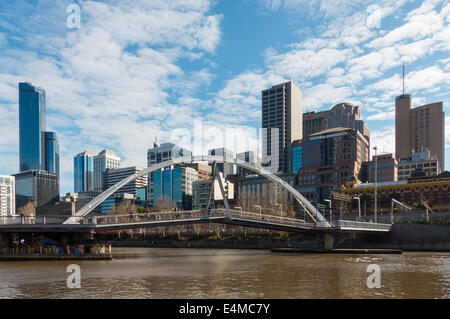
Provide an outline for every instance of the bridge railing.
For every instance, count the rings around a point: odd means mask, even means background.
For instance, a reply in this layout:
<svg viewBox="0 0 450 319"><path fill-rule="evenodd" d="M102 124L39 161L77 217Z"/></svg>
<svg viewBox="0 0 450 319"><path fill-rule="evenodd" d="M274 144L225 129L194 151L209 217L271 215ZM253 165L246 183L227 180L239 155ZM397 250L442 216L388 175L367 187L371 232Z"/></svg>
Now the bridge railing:
<svg viewBox="0 0 450 319"><path fill-rule="evenodd" d="M347 228L364 229L377 230L386 231L390 230L392 224L375 223L367 222L350 221L346 220L339 220L336 225L337 228Z"/></svg>
<svg viewBox="0 0 450 319"><path fill-rule="evenodd" d="M36 225L57 224L62 224L69 216L55 215L51 215L49 216L4 216L0 217L0 225Z"/></svg>
<svg viewBox="0 0 450 319"><path fill-rule="evenodd" d="M109 215L96 215L83 217L81 221L82 224L108 224L131 223L135 222L156 221L160 221L167 220L196 218L200 217L205 216L205 213L198 210L193 211L170 211L156 212L137 214L131 214Z"/></svg>
<svg viewBox="0 0 450 319"><path fill-rule="evenodd" d="M315 225L311 223L307 223L303 220L299 219L280 216L274 215L263 214L257 213L238 210L230 210L232 217L238 217L267 222L275 222L283 224L298 225L308 227L312 227ZM224 209L223 209L213 210L222 215L226 214Z"/></svg>

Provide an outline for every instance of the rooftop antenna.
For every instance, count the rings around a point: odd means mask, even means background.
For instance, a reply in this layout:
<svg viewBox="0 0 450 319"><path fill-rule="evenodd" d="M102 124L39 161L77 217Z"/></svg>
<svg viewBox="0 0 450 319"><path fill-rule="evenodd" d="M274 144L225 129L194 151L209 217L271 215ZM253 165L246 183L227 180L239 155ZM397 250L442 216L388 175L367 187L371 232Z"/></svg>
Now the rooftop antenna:
<svg viewBox="0 0 450 319"><path fill-rule="evenodd" d="M403 76L403 95L405 95L405 65L402 66Z"/></svg>

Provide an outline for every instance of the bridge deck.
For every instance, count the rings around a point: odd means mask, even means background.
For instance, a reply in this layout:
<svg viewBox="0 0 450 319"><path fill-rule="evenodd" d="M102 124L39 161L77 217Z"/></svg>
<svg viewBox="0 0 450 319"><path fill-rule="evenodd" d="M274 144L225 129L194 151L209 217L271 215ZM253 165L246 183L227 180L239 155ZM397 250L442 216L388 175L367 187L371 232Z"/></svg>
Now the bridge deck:
<svg viewBox="0 0 450 319"><path fill-rule="evenodd" d="M68 217L47 216L49 217L25 218L18 217L10 218L0 218L0 232L82 232L109 231L125 229L157 227L174 226L205 223L218 223L239 226L290 232L346 232L350 231L357 232L389 232L392 224L380 224L340 220L334 225L330 227L322 227L318 224L308 223L302 220L293 218L233 210L231 212L231 218L227 216L224 210L219 209L211 211L209 216L205 216L203 212L199 211L177 212L167 212L133 215L116 215L94 216L84 217L79 224L65 224L61 223Z"/></svg>

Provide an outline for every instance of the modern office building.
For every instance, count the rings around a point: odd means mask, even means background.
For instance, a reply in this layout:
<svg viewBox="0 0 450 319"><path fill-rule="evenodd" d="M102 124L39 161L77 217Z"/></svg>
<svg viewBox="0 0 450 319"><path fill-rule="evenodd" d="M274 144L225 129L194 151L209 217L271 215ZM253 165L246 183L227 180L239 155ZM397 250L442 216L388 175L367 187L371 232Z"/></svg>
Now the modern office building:
<svg viewBox="0 0 450 319"><path fill-rule="evenodd" d="M312 134L325 130L339 127L356 129L370 142L370 131L362 119L361 121L360 107L348 102L342 102L334 106L329 110L317 112L309 112L303 113L303 137L306 137Z"/></svg>
<svg viewBox="0 0 450 319"><path fill-rule="evenodd" d="M423 172L425 176L433 176L439 174L438 170L439 164L436 156L431 156L429 151L418 153L413 154L410 159L403 159L398 162L398 181L406 180L413 175L414 171L419 171Z"/></svg>
<svg viewBox="0 0 450 319"><path fill-rule="evenodd" d="M208 155L215 156L219 156L223 158L224 160L228 161L233 162L234 158L234 152L228 149L224 148L217 148L208 151ZM225 163L216 163L216 165L219 171L223 173L225 179L228 175L230 175L234 173L234 166L233 164ZM212 167L213 162L209 162L209 166L210 164Z"/></svg>
<svg viewBox="0 0 450 319"><path fill-rule="evenodd" d="M60 178L60 157L59 144L56 132L45 132L45 170L50 173L55 174Z"/></svg>
<svg viewBox="0 0 450 319"><path fill-rule="evenodd" d="M30 201L35 203L37 207L39 206L50 205L59 201L59 181L57 175L49 173L43 170L30 170L28 171L22 172L12 175L15 177L16 199L16 210L24 206Z"/></svg>
<svg viewBox="0 0 450 319"><path fill-rule="evenodd" d="M241 201L245 201L254 198L258 200L263 200L275 204L285 200L292 200L289 192L280 185L269 180L265 177L257 174L241 176L231 179L235 186L235 197ZM278 173L277 176L292 186L292 173Z"/></svg>
<svg viewBox="0 0 450 319"><path fill-rule="evenodd" d="M302 94L299 88L292 82L281 83L270 88L262 91L262 123L263 133L262 140L263 144L262 147L263 152L262 165L270 167L271 171L284 172L289 172L292 170L291 163L292 154L291 153L291 146L293 141L302 139ZM278 149L272 149L272 145L277 145L275 140L272 144L272 128L278 132Z"/></svg>
<svg viewBox="0 0 450 319"><path fill-rule="evenodd" d="M261 157L257 152L253 151L247 151L240 153L236 154L236 159L239 161L245 162L253 165L260 168L261 166ZM255 174L256 173L252 171L238 166L237 169L237 175L242 176L253 174Z"/></svg>
<svg viewBox="0 0 450 319"><path fill-rule="evenodd" d="M207 180L211 178L212 171L212 167L206 164L198 163L194 163L190 164L184 164L174 166L176 167L189 167L193 168L197 171L198 175L198 181L202 181Z"/></svg>
<svg viewBox="0 0 450 319"><path fill-rule="evenodd" d="M302 167L302 144L301 146L302 140L297 140L292 143L292 173L297 175L298 169Z"/></svg>
<svg viewBox="0 0 450 319"><path fill-rule="evenodd" d="M114 213L114 209L119 205L125 203L134 204L135 199L135 195L126 193L115 193L109 197L100 205L101 209L101 214L109 214Z"/></svg>
<svg viewBox="0 0 450 319"><path fill-rule="evenodd" d="M45 90L31 83L19 83L19 156L20 172L37 169L41 170L45 169L45 141L46 119L46 95Z"/></svg>
<svg viewBox="0 0 450 319"><path fill-rule="evenodd" d="M193 183L193 190L192 209L195 210L207 208L209 198L211 190L212 179L208 179L210 180L197 181ZM234 184L229 181L225 180L222 172L219 172L219 176L222 182L226 196L227 200L234 200ZM216 207L222 203L223 203L223 196L219 185L219 181L216 179L214 183L214 187L211 202Z"/></svg>
<svg viewBox="0 0 450 319"><path fill-rule="evenodd" d="M191 151L181 148L176 145L172 143L164 143L160 145L155 141L152 149L148 149L147 158L147 163L148 167L162 162L171 160L175 158L184 156L188 156L192 155ZM148 197L149 205L153 205L156 198L153 194L153 187L152 174L148 174L148 190L149 188Z"/></svg>
<svg viewBox="0 0 450 319"><path fill-rule="evenodd" d="M396 97L395 106L395 155L398 160L411 158L414 153L418 153L430 151L431 156L436 156L438 161L438 172L444 171L445 125L445 115L443 111L443 103L439 102L412 108L412 97L408 94L404 94Z"/></svg>
<svg viewBox="0 0 450 319"><path fill-rule="evenodd" d="M15 206L15 177L13 176L0 175L0 216L11 216L16 215Z"/></svg>
<svg viewBox="0 0 450 319"><path fill-rule="evenodd" d="M333 128L309 135L301 141L302 162L301 167L297 164L298 168L296 182L296 188L301 193L309 200L316 203L324 203L324 200L330 198L333 191L339 191L340 187L346 183L349 179L354 178L361 180L361 169L364 162L368 161L369 157L369 142L357 129L341 128Z"/></svg>
<svg viewBox="0 0 450 319"><path fill-rule="evenodd" d="M94 154L88 151L85 151L81 153L74 156L74 193L86 192L90 191L94 189Z"/></svg>
<svg viewBox="0 0 450 319"><path fill-rule="evenodd" d="M112 151L108 149L103 149L98 155L94 156L94 190L102 190L103 186L102 175L103 171L109 168L116 169L120 168L120 158Z"/></svg>
<svg viewBox="0 0 450 319"><path fill-rule="evenodd" d="M171 203L175 203L179 209L191 210L192 206L193 183L198 180L198 174L195 169L187 167L180 167L176 168L171 168L151 173L153 182L153 191L154 201L153 206L155 206L159 198L168 199Z"/></svg>
<svg viewBox="0 0 450 319"><path fill-rule="evenodd" d="M102 180L103 186L102 190L104 191L108 189L129 176L137 173L145 168L137 166L133 166L131 167L122 168L116 169L108 168L103 171L103 175ZM138 189L146 188L147 184L147 177L148 176L144 175L132 181L119 189L116 193L124 193L133 194L137 199L138 193Z"/></svg>

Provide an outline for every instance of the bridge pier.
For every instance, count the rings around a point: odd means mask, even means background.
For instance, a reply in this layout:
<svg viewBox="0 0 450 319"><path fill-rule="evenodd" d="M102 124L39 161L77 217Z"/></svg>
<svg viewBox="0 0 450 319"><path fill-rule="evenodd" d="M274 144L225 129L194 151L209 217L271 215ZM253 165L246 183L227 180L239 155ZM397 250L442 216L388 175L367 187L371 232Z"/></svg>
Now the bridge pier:
<svg viewBox="0 0 450 319"><path fill-rule="evenodd" d="M334 245L334 237L332 233L325 233L324 236L324 248L327 249L333 249Z"/></svg>

